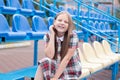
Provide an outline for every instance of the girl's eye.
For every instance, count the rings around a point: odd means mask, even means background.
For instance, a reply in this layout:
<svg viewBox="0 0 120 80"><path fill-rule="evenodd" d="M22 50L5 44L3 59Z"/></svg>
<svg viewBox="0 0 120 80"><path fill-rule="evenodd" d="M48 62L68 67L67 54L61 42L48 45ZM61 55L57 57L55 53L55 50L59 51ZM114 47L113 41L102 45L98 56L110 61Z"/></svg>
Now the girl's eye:
<svg viewBox="0 0 120 80"><path fill-rule="evenodd" d="M61 22L63 20L59 19L57 20Z"/></svg>
<svg viewBox="0 0 120 80"><path fill-rule="evenodd" d="M63 21L66 23L68 23L68 21Z"/></svg>

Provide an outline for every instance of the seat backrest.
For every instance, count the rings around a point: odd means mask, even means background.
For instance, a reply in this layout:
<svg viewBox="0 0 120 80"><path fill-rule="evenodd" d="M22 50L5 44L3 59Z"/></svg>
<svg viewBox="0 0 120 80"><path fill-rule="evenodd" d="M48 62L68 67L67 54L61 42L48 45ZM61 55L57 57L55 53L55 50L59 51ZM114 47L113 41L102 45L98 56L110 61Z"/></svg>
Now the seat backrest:
<svg viewBox="0 0 120 80"><path fill-rule="evenodd" d="M104 49L104 50L108 55L113 53L110 45L108 42L109 41L104 40L102 41L102 45Z"/></svg>
<svg viewBox="0 0 120 80"><path fill-rule="evenodd" d="M101 14L97 13L97 18L100 19L101 19Z"/></svg>
<svg viewBox="0 0 120 80"><path fill-rule="evenodd" d="M108 22L105 22L105 26L106 30L111 30L110 25Z"/></svg>
<svg viewBox="0 0 120 80"><path fill-rule="evenodd" d="M94 18L95 14L94 12L90 12L89 15L90 18Z"/></svg>
<svg viewBox="0 0 120 80"><path fill-rule="evenodd" d="M81 48L77 48L79 55L81 63L83 63L87 62L84 56L84 55L80 49Z"/></svg>
<svg viewBox="0 0 120 80"><path fill-rule="evenodd" d="M88 43L84 42L83 45L83 51L86 58L87 59L89 59L96 58L96 54L95 51L90 43Z"/></svg>
<svg viewBox="0 0 120 80"><path fill-rule="evenodd" d="M11 29L16 32L21 31L27 32L32 30L31 29L28 21L26 17L20 14L14 14L13 16L12 25L13 28Z"/></svg>
<svg viewBox="0 0 120 80"><path fill-rule="evenodd" d="M64 6L60 5L59 7L58 5L58 9L61 11L64 11L64 9L65 11Z"/></svg>
<svg viewBox="0 0 120 80"><path fill-rule="evenodd" d="M94 30L95 26L94 27L94 22L90 20L89 23L90 27L91 25L90 29L93 30Z"/></svg>
<svg viewBox="0 0 120 80"><path fill-rule="evenodd" d="M5 6L4 0L0 0L0 7Z"/></svg>
<svg viewBox="0 0 120 80"><path fill-rule="evenodd" d="M98 13L95 12L94 15L94 19L98 19L99 16Z"/></svg>
<svg viewBox="0 0 120 80"><path fill-rule="evenodd" d="M83 26L86 26L88 24L86 20L83 20L81 21Z"/></svg>
<svg viewBox="0 0 120 80"><path fill-rule="evenodd" d="M71 8L67 8L67 11L72 15L74 15L74 10Z"/></svg>
<svg viewBox="0 0 120 80"><path fill-rule="evenodd" d="M85 12L84 11L80 11L79 14L81 17L84 17Z"/></svg>
<svg viewBox="0 0 120 80"><path fill-rule="evenodd" d="M32 2L32 0L22 0L22 7L26 9L30 9L35 10L34 6Z"/></svg>
<svg viewBox="0 0 120 80"><path fill-rule="evenodd" d="M97 56L99 57L106 56L105 54L106 54L103 48L101 43L97 41L94 41L93 44L93 46L95 50Z"/></svg>
<svg viewBox="0 0 120 80"><path fill-rule="evenodd" d="M54 18L52 17L48 17L47 22L48 20L48 27L49 29L50 25L52 25L54 21Z"/></svg>
<svg viewBox="0 0 120 80"><path fill-rule="evenodd" d="M8 23L4 15L0 14L0 33L3 32L9 32L10 30L9 24Z"/></svg>
<svg viewBox="0 0 120 80"><path fill-rule="evenodd" d="M95 21L94 25L97 30L100 30L99 22L97 21Z"/></svg>
<svg viewBox="0 0 120 80"><path fill-rule="evenodd" d="M100 30L106 30L106 28L104 22L100 22L99 25Z"/></svg>
<svg viewBox="0 0 120 80"><path fill-rule="evenodd" d="M93 24L93 21L90 20L89 23L89 25L93 26L94 22Z"/></svg>
<svg viewBox="0 0 120 80"><path fill-rule="evenodd" d="M77 9L74 9L73 12L73 14L77 16L78 14L79 16L79 13Z"/></svg>
<svg viewBox="0 0 120 80"><path fill-rule="evenodd" d="M39 16L36 15L32 17L32 27L33 31L37 31L35 32L40 31L41 32L48 31L47 25L46 24L44 20L42 20L44 19Z"/></svg>
<svg viewBox="0 0 120 80"><path fill-rule="evenodd" d="M51 10L52 10L56 12L60 12L60 11L57 6L56 6L52 3L50 4L49 5Z"/></svg>
<svg viewBox="0 0 120 80"><path fill-rule="evenodd" d="M7 5L11 7L15 7L19 9L20 7L21 9L21 5L19 1L20 0L7 0Z"/></svg>
<svg viewBox="0 0 120 80"><path fill-rule="evenodd" d="M83 27L88 28L86 29L90 29L90 27L86 25L88 24L86 20L82 20L81 22ZM84 32L86 32L88 31L82 28L83 33Z"/></svg>
<svg viewBox="0 0 120 80"><path fill-rule="evenodd" d="M90 12L86 11L85 10L84 17L88 18L89 14L89 13Z"/></svg>

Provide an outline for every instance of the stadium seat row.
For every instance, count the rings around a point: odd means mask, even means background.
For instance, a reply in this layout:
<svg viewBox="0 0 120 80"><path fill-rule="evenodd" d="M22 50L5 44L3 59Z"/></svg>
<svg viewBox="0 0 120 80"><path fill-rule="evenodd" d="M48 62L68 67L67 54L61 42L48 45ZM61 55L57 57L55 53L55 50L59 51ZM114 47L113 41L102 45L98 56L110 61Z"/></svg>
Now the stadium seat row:
<svg viewBox="0 0 120 80"><path fill-rule="evenodd" d="M88 11L84 11L80 10L79 13L77 9L73 9L68 7L66 10L64 7L65 6L59 5L58 8L56 7L52 4L50 4L50 9L51 9L57 12L67 10L70 14L75 16L80 19L86 20L90 19L88 20L97 21L101 21L113 23L115 22L111 20L107 17L103 15L99 14L98 13L89 11L88 13ZM51 15L52 17L52 12Z"/></svg>
<svg viewBox="0 0 120 80"><path fill-rule="evenodd" d="M112 52L110 45L106 40L103 40L102 43L98 42L99 41L94 41L93 44L87 43L84 42L83 45L82 49L80 48L78 48L78 50L81 62L82 68L82 72L83 70L81 77L80 75L80 79L82 78L86 78L93 74L96 74L94 73L99 72L107 68L111 68L112 67L111 71L112 70L111 80L116 80L116 75L118 74L118 70L119 66L118 63L120 60L120 54L116 54Z"/></svg>
<svg viewBox="0 0 120 80"><path fill-rule="evenodd" d="M4 0L0 0L0 13L5 14L13 14L18 13L29 16L37 15L41 16L45 16L45 12L40 10L36 10L34 7L34 5L32 1L33 0L22 0L22 6L19 1L20 0L6 0L6 4L8 5L5 5L5 1Z"/></svg>
<svg viewBox="0 0 120 80"><path fill-rule="evenodd" d="M21 40L36 40L36 39L38 40L43 38L43 36L48 30L47 26L44 21L42 17L41 19L41 17L36 15L32 17L32 29L26 17L20 14L14 14L12 18L12 29L10 28L8 23L4 15L2 14L0 14L0 25L1 23L0 30L0 35L1 41L7 42L6 41Z"/></svg>

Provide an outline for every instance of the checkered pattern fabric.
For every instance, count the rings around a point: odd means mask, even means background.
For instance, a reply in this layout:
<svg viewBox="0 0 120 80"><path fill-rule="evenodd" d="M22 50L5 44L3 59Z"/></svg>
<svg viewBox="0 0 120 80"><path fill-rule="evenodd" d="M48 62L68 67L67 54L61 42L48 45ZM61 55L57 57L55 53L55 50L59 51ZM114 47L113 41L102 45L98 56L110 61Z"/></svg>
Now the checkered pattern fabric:
<svg viewBox="0 0 120 80"><path fill-rule="evenodd" d="M78 52L77 50L78 44L78 39L76 34L73 34L70 39L70 42L69 47L72 48L76 48L76 49L73 56L70 60L67 66L59 78L59 80L77 80L78 78L81 74L81 65ZM50 78L54 76L55 73L57 68L58 68L59 62L58 64L57 60L52 60L48 58L45 58L41 60L40 59L39 64L42 68L43 73L44 77L45 80L50 80ZM44 38L46 41L47 43L49 40L46 35Z"/></svg>

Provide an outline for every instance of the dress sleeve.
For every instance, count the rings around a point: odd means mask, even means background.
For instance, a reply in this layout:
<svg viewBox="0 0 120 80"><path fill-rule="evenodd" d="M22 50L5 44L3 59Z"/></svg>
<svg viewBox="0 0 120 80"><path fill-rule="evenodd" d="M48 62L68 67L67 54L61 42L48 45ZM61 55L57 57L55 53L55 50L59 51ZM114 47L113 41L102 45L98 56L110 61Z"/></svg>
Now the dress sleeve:
<svg viewBox="0 0 120 80"><path fill-rule="evenodd" d="M75 33L73 33L70 38L69 48L78 48L78 44L79 40L77 34Z"/></svg>

